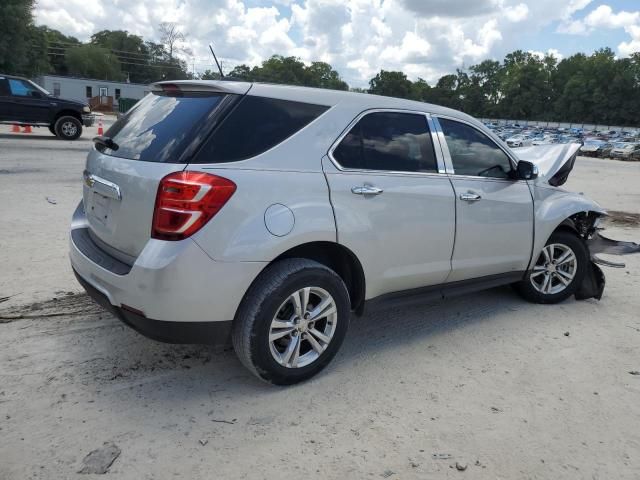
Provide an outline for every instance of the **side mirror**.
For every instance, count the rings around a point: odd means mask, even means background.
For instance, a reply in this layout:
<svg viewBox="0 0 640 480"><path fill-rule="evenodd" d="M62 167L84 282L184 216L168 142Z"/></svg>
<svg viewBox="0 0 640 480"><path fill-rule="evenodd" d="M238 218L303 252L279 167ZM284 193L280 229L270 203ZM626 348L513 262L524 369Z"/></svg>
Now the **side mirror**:
<svg viewBox="0 0 640 480"><path fill-rule="evenodd" d="M517 178L521 180L535 180L538 176L538 167L532 163L527 161L522 160L518 162L517 169Z"/></svg>

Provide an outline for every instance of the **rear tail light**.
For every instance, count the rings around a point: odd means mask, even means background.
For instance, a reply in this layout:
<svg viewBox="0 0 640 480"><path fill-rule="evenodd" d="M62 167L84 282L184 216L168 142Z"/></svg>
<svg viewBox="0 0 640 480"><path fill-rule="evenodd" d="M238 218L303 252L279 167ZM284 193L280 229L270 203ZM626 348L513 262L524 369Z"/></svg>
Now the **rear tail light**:
<svg viewBox="0 0 640 480"><path fill-rule="evenodd" d="M236 185L231 180L207 173L190 171L183 171L170 174L161 180L157 194L153 219L151 238L165 240L182 240L192 235L204 226L225 204L236 190Z"/></svg>

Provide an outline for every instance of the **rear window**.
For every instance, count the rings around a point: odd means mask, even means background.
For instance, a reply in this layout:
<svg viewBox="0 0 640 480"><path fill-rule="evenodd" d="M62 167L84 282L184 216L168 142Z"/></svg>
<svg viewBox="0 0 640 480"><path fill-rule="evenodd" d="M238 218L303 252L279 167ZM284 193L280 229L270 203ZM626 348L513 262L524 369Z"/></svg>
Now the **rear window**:
<svg viewBox="0 0 640 480"><path fill-rule="evenodd" d="M300 102L251 96L245 96L236 107L222 122L205 143L192 163L220 163L238 161L256 156L272 148L299 131L326 111L330 107Z"/></svg>
<svg viewBox="0 0 640 480"><path fill-rule="evenodd" d="M208 118L226 95L205 93L185 93L176 96L153 92L148 94L110 128L105 135L111 138L119 148L113 149L97 145L102 152L109 155L127 159L154 162L178 163L184 150L208 124Z"/></svg>

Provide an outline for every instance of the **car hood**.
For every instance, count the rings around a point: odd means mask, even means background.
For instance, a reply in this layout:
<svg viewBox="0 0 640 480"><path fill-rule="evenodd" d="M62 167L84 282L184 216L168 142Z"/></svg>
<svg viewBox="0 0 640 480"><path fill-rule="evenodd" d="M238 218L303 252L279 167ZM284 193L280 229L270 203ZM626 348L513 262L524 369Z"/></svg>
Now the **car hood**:
<svg viewBox="0 0 640 480"><path fill-rule="evenodd" d="M519 160L524 160L532 163L538 167L538 177L535 183L547 183L553 186L560 186L564 184L573 168L578 153L582 144L572 143L574 144L563 144L539 145L514 149L514 152Z"/></svg>
<svg viewBox="0 0 640 480"><path fill-rule="evenodd" d="M84 102L62 98L51 96L48 98L62 105L73 106L80 109L89 105L85 102Z"/></svg>

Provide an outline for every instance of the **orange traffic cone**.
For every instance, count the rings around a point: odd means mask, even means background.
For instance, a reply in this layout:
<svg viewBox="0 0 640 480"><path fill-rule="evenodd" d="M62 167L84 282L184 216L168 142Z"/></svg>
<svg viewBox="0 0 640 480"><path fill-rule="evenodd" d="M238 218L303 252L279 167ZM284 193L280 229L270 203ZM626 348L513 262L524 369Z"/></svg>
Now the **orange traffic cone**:
<svg viewBox="0 0 640 480"><path fill-rule="evenodd" d="M97 132L98 136L100 136L104 135L103 125L102 120L99 120L98 126L98 130Z"/></svg>
<svg viewBox="0 0 640 480"><path fill-rule="evenodd" d="M22 133L32 133L32 130L30 125L27 125L23 127L24 129Z"/></svg>
<svg viewBox="0 0 640 480"><path fill-rule="evenodd" d="M20 133L20 129L19 125L13 123L11 131L13 133Z"/></svg>

